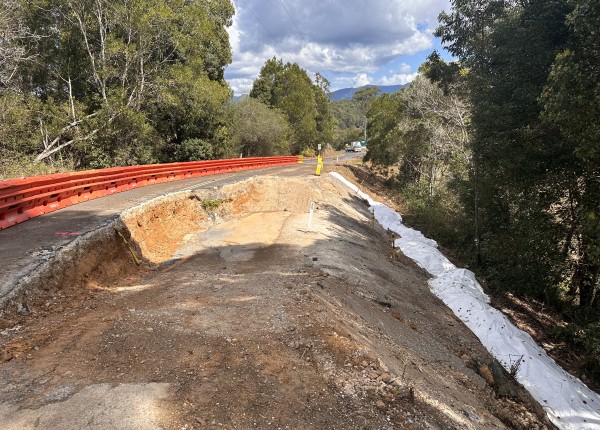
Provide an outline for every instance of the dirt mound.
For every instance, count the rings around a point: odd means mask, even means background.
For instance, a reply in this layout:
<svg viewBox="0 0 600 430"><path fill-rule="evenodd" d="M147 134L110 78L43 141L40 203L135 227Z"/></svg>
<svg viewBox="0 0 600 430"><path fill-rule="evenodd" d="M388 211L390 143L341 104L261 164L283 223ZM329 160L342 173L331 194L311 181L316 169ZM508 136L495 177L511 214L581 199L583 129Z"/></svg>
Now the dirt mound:
<svg viewBox="0 0 600 430"><path fill-rule="evenodd" d="M97 428L133 428L430 429L551 428L542 411L530 402L526 392L518 387L513 398L498 397L482 367L492 359L468 329L428 290L426 274L403 257L392 258L388 233L373 224L364 203L328 177L291 178L263 177L197 194L187 192L163 198L123 214L119 225L112 225L69 260L74 279L59 274L46 294L29 292L17 302L28 309L19 315L15 306L4 312L0 339L2 351L14 351L0 367L0 428L84 428L95 422ZM106 407L89 407L89 398L105 399ZM310 230L307 215L312 201L314 213Z"/></svg>

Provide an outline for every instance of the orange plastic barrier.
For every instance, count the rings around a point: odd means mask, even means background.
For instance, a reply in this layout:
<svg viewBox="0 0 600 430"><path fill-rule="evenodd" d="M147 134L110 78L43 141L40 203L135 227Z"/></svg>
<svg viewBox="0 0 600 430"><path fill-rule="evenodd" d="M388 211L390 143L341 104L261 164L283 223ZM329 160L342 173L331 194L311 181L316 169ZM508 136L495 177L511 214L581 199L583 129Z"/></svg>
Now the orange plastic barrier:
<svg viewBox="0 0 600 430"><path fill-rule="evenodd" d="M82 202L135 188L165 182L238 171L302 163L302 157L291 156L289 157L260 157L164 164L121 167L32 177L0 182L0 230L4 229L40 215Z"/></svg>

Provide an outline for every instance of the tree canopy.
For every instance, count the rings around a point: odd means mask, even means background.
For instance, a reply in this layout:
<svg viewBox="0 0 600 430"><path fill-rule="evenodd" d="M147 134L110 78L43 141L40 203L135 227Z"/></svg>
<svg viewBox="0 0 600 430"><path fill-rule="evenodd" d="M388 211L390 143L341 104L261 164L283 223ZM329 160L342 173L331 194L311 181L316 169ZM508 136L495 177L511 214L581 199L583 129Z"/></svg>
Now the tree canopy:
<svg viewBox="0 0 600 430"><path fill-rule="evenodd" d="M452 9L439 15L440 25L436 33L458 61L447 63L435 51L420 68L421 76L401 92L374 100L368 114L369 160L386 169L403 197L408 220L471 262L472 266L494 288L511 290L523 297L543 301L576 321L561 336L581 351L585 351L585 372L600 381L600 237L600 131L600 49L596 39L600 21L600 2L593 0L531 0L520 2L501 0L451 0Z"/></svg>
<svg viewBox="0 0 600 430"><path fill-rule="evenodd" d="M296 64L284 63L274 57L264 64L257 79L254 81L250 96L273 108L278 108L285 114L292 130L291 139L291 153L298 154L308 150L316 151L318 143L324 144L331 143L333 136L333 121L330 111L328 94L329 84L323 76L318 75L313 83L307 72Z"/></svg>
<svg viewBox="0 0 600 430"><path fill-rule="evenodd" d="M165 161L179 158L178 148L187 138L203 139L212 142L214 157L228 152L219 138L223 131L223 115L231 93L223 78L224 68L232 59L226 27L231 25L234 10L230 0L110 0L3 0L0 26L12 36L3 42L2 52L8 57L0 72L0 101L11 115L19 116L23 127L17 141L10 136L14 125L5 117L0 124L3 160L15 159L17 154L34 158L38 161L69 158L75 167L96 167Z"/></svg>

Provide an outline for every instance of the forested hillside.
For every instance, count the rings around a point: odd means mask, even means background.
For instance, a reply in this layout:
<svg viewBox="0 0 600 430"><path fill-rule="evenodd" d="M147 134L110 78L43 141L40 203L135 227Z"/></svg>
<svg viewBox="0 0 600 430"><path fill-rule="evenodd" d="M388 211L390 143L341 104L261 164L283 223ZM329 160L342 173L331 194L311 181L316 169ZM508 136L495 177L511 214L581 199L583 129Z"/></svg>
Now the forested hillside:
<svg viewBox="0 0 600 430"><path fill-rule="evenodd" d="M336 149L344 149L344 146L353 141L367 140L367 134L368 112L372 104L381 93L377 87L371 86L367 86L353 93L352 98L348 100L337 100L331 101L332 114L336 123L336 127L333 144Z"/></svg>
<svg viewBox="0 0 600 430"><path fill-rule="evenodd" d="M380 93L385 94L390 94L398 91L407 86L405 85L366 85L361 87L355 88L345 88L341 89L331 92L330 96L330 100L334 101L347 100L351 100L355 93L365 89L374 87L378 89Z"/></svg>
<svg viewBox="0 0 600 430"><path fill-rule="evenodd" d="M438 34L458 61L446 64L436 52L421 67L421 76L402 92L377 98L369 112L369 160L385 168L408 206L411 221L466 258L495 288L511 290L526 298L542 302L561 312L567 324L553 333L557 342L567 341L572 353L579 354L582 375L600 380L600 299L598 292L600 263L600 110L600 49L594 35L600 27L600 3L594 0L534 0L526 2L452 0L452 10L441 14Z"/></svg>

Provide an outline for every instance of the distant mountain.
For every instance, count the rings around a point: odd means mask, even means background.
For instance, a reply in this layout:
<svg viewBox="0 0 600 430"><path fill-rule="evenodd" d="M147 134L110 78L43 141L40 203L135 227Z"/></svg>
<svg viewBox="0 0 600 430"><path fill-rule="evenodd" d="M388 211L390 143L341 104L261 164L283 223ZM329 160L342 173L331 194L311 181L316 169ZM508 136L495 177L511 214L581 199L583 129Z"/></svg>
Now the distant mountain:
<svg viewBox="0 0 600 430"><path fill-rule="evenodd" d="M238 96L233 96L232 98L233 102L237 102L244 99L249 97L249 95L247 94L243 94Z"/></svg>
<svg viewBox="0 0 600 430"><path fill-rule="evenodd" d="M405 88L408 84L402 85L393 85L389 86L377 85L367 85L357 88L346 88L334 91L330 95L330 101L346 100L350 100L355 93L360 90L366 88L372 87L376 87L380 90L382 94L390 94L398 91L403 88ZM238 96L233 96L233 102L237 102L250 96L247 94L243 94Z"/></svg>
<svg viewBox="0 0 600 430"><path fill-rule="evenodd" d="M354 94L358 91L362 89L372 87L376 87L384 94L390 94L398 91L403 88L409 84L405 84L403 85L382 86L380 85L368 85L357 88L346 88L335 91L330 94L330 100L334 101L341 100L347 100L351 99Z"/></svg>

